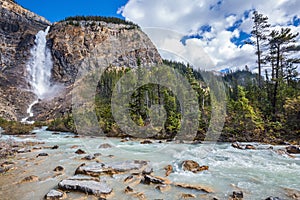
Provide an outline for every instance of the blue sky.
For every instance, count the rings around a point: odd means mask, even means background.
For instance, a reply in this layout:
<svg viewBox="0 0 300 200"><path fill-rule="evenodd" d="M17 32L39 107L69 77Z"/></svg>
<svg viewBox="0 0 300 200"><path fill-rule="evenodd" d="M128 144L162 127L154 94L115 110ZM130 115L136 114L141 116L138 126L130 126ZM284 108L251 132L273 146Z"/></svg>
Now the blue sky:
<svg viewBox="0 0 300 200"><path fill-rule="evenodd" d="M50 21L55 22L63 19L68 16L83 15L88 15L109 16L113 16L123 18L123 15L117 14L118 8L126 4L128 0L42 0L44 1L38 0L16 0L19 4L28 9L44 17Z"/></svg>

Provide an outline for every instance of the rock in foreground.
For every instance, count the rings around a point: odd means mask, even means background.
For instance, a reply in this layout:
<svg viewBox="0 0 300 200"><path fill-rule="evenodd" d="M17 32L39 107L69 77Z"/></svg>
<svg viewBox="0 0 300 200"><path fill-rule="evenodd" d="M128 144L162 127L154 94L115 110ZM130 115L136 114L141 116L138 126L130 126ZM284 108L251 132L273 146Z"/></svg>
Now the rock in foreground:
<svg viewBox="0 0 300 200"><path fill-rule="evenodd" d="M214 191L210 188L204 186L198 185L194 185L182 183L174 183L175 186L183 188L196 190L201 191L207 193L213 193Z"/></svg>
<svg viewBox="0 0 300 200"><path fill-rule="evenodd" d="M157 177L148 175L145 175L143 179L142 178L141 183L145 184L149 184L148 185L152 183L154 184L158 184L165 185L172 183L169 180L161 177Z"/></svg>
<svg viewBox="0 0 300 200"><path fill-rule="evenodd" d="M59 191L52 189L54 190L50 190L45 196L45 199L48 200L56 200L65 199L66 197L65 193Z"/></svg>
<svg viewBox="0 0 300 200"><path fill-rule="evenodd" d="M143 170L147 167L148 163L147 161L134 160L134 161L115 162L105 163L94 163L78 167L75 173L76 174L83 174L93 176L97 176L105 174L116 174L128 172L133 172L142 173Z"/></svg>
<svg viewBox="0 0 300 200"><path fill-rule="evenodd" d="M92 180L78 179L77 181L75 176L74 178L63 180L58 184L59 188L65 190L72 190L80 192L82 192L95 195L97 196L106 195L110 194L112 192L112 188L111 188L104 182L102 182L94 180L90 179Z"/></svg>
<svg viewBox="0 0 300 200"><path fill-rule="evenodd" d="M190 171L194 173L197 173L201 171L207 170L210 168L207 166L201 166L196 162L192 160L187 160L182 163L183 169L184 170Z"/></svg>

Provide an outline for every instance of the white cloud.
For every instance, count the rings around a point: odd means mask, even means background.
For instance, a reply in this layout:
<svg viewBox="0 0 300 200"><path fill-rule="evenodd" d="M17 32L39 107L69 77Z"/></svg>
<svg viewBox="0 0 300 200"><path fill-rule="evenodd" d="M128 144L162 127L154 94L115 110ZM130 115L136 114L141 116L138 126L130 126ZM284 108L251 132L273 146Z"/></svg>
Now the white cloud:
<svg viewBox="0 0 300 200"><path fill-rule="evenodd" d="M130 0L127 4L118 11L128 19L140 25L159 48L170 52L170 48L174 54L180 55L190 61L196 62L198 67L205 67L211 68L215 66L220 69L230 67L236 67L241 68L247 65L253 68L256 66L256 62L255 49L250 45L244 45L240 48L230 41L234 37L239 37L241 31L250 33L253 25L252 20L252 10L256 9L261 13L269 17L269 23L280 26L287 26L294 16L299 15L300 5L299 0L249 0L245 1L235 0L171 0ZM179 42L181 38L178 36L187 35L192 35L195 34L200 34L204 37L201 39L190 39L186 41L186 47ZM238 20L243 20L239 28L233 32L225 30L234 25L234 23ZM203 32L199 28L206 25L211 26L211 32ZM158 33L150 29L146 29L146 27L158 27L163 33ZM206 57L211 59L214 64L207 61L210 59L203 59L204 51L207 53ZM163 56L174 59L174 55L168 55L164 50ZM250 12L249 18L245 19L244 12ZM294 31L300 31L298 27L291 26ZM171 35L170 32L180 32L180 34Z"/></svg>

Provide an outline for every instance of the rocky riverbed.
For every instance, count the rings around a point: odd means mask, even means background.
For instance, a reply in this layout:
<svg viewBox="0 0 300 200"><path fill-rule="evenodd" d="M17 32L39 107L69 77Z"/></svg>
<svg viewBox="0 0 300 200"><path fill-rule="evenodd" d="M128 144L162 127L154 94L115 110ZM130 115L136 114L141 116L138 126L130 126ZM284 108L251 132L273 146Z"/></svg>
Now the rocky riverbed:
<svg viewBox="0 0 300 200"><path fill-rule="evenodd" d="M70 133L55 133L43 129L36 130L34 135L16 137L8 136L1 136L1 148L4 149L4 144L9 145L13 149L11 154L0 162L0 193L1 199L20 199L24 200L41 199L157 199L250 199L290 199L300 199L298 179L300 175L300 157L296 154L288 154L291 149L284 146L274 146L259 144L230 144L226 143L218 144L186 144L174 142L161 141L106 138L84 137L76 136Z"/></svg>

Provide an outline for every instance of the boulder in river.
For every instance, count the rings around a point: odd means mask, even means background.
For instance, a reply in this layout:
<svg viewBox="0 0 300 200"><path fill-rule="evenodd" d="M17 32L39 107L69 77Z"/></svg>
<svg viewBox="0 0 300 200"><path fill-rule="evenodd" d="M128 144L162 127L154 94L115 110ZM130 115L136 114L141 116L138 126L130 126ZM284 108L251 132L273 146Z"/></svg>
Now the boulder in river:
<svg viewBox="0 0 300 200"><path fill-rule="evenodd" d="M141 141L140 144L150 144L154 143L150 140L143 140L145 141Z"/></svg>
<svg viewBox="0 0 300 200"><path fill-rule="evenodd" d="M101 148L105 149L108 148L112 148L112 145L108 144L109 143L106 143L102 144L98 147Z"/></svg>
<svg viewBox="0 0 300 200"><path fill-rule="evenodd" d="M79 149L74 153L79 154L85 154L85 151L81 150L83 149Z"/></svg>
<svg viewBox="0 0 300 200"><path fill-rule="evenodd" d="M96 158L94 155L88 155L82 158L84 160L92 160Z"/></svg>
<svg viewBox="0 0 300 200"><path fill-rule="evenodd" d="M60 147L58 145L54 145L54 146L50 148L52 149L55 150L53 149L58 149Z"/></svg>
<svg viewBox="0 0 300 200"><path fill-rule="evenodd" d="M210 168L207 166L201 166L196 162L192 160L185 160L187 161L183 161L182 166L183 166L183 170L190 171L194 173L195 173L202 171L207 170Z"/></svg>
<svg viewBox="0 0 300 200"><path fill-rule="evenodd" d="M286 150L282 149L276 149L278 150L274 150L274 152L280 155L284 156L284 155L288 156L292 158L295 158L293 155L289 154Z"/></svg>
<svg viewBox="0 0 300 200"><path fill-rule="evenodd" d="M62 180L58 185L60 189L65 190L71 190L86 193L96 195L94 196L108 195L112 193L112 188L110 188L105 182L97 181L92 179L88 180L90 179L77 178L75 175L75 177L68 179Z"/></svg>
<svg viewBox="0 0 300 200"><path fill-rule="evenodd" d="M165 176L169 176L171 172L172 173L173 172L173 168L172 165L168 165L164 168L166 171Z"/></svg>
<svg viewBox="0 0 300 200"><path fill-rule="evenodd" d="M244 145L237 142L234 143L233 142L231 146L237 149L246 150L254 150L257 148L253 145L251 144L248 144Z"/></svg>
<svg viewBox="0 0 300 200"><path fill-rule="evenodd" d="M56 168L52 171L59 172L64 170L65 169L61 166L59 166L55 167Z"/></svg>
<svg viewBox="0 0 300 200"><path fill-rule="evenodd" d="M300 154L300 147L296 146L289 146L287 147L286 148L287 152L293 154Z"/></svg>
<svg viewBox="0 0 300 200"><path fill-rule="evenodd" d="M145 175L143 179L142 178L141 183L145 184L149 184L148 185L152 183L155 184L159 184L164 185L172 183L167 179L160 177L153 176L149 175Z"/></svg>
<svg viewBox="0 0 300 200"><path fill-rule="evenodd" d="M144 174L151 175L149 174L153 173L153 168L149 166L147 166L142 172L142 174L146 175Z"/></svg>
<svg viewBox="0 0 300 200"><path fill-rule="evenodd" d="M242 200L244 196L242 191L237 191L239 192L236 191L235 190L231 196L230 194L231 200Z"/></svg>
<svg viewBox="0 0 300 200"><path fill-rule="evenodd" d="M46 153L40 153L35 157L42 157L40 156L44 157L49 155Z"/></svg>
<svg viewBox="0 0 300 200"><path fill-rule="evenodd" d="M173 183L173 185L174 185L181 188L190 189L201 191L207 193L212 193L214 192L211 188L199 185L194 185L182 183Z"/></svg>
<svg viewBox="0 0 300 200"><path fill-rule="evenodd" d="M154 188L160 191L161 192L165 192L171 189L171 186L169 185L158 185Z"/></svg>
<svg viewBox="0 0 300 200"><path fill-rule="evenodd" d="M234 148L240 149L244 149L239 143L235 142L234 143L233 142L231 146Z"/></svg>
<svg viewBox="0 0 300 200"><path fill-rule="evenodd" d="M59 200L64 199L66 198L66 194L63 192L56 190L53 189L51 190L45 195L45 199L48 200Z"/></svg>
<svg viewBox="0 0 300 200"><path fill-rule="evenodd" d="M128 172L135 173L142 173L143 170L147 167L148 163L147 161L138 160L134 160L132 161L115 162L97 163L92 163L87 165L79 166L76 170L75 174L83 174L93 176L98 176L104 174L116 174Z"/></svg>
<svg viewBox="0 0 300 200"><path fill-rule="evenodd" d="M33 175L26 177L20 181L20 183L35 182L39 181L39 178L37 176Z"/></svg>
<svg viewBox="0 0 300 200"><path fill-rule="evenodd" d="M128 193L133 192L133 188L132 188L129 186L127 186L124 191L126 193Z"/></svg>

